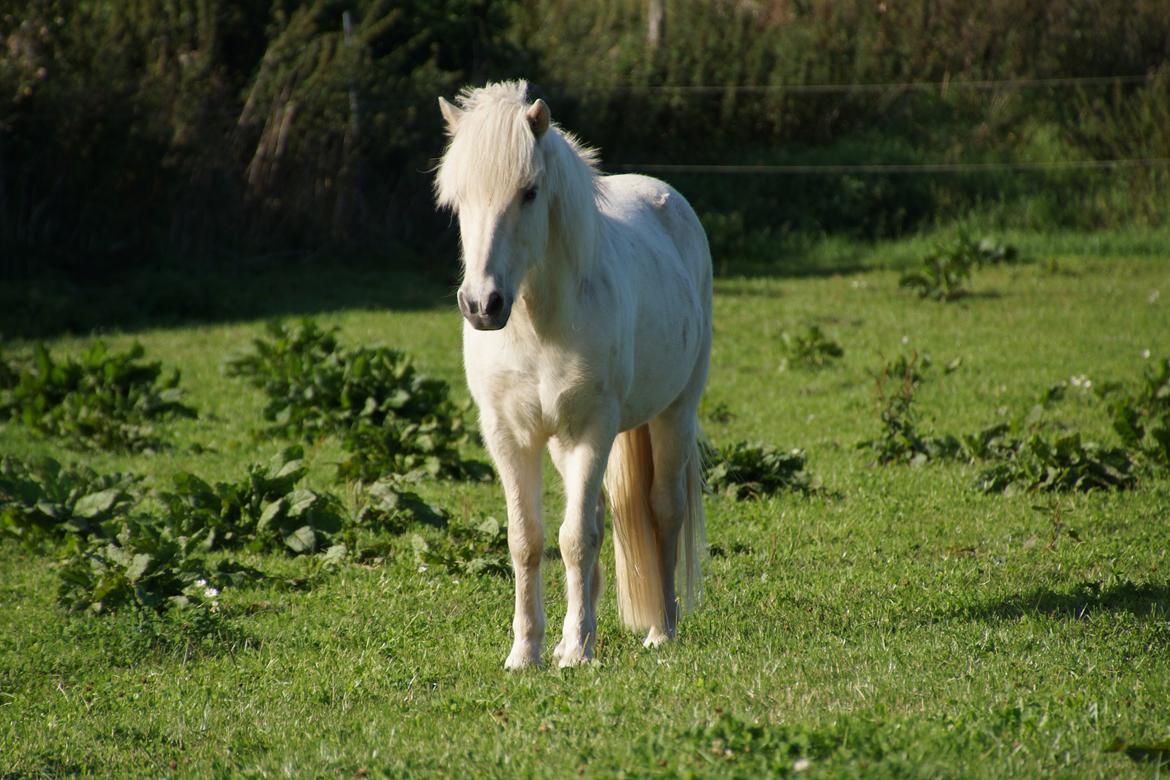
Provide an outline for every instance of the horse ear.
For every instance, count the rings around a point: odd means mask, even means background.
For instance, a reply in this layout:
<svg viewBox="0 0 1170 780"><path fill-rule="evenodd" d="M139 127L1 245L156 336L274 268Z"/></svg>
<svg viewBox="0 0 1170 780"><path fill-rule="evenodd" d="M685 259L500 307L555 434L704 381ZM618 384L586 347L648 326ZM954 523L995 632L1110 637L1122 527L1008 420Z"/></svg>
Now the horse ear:
<svg viewBox="0 0 1170 780"><path fill-rule="evenodd" d="M547 130L550 124L550 111L547 105L543 100L538 98L529 109L526 114L526 118L533 133L536 138L540 139Z"/></svg>
<svg viewBox="0 0 1170 780"><path fill-rule="evenodd" d="M438 100L441 113L447 125L448 133L453 135L456 130L463 113L463 111L440 96Z"/></svg>

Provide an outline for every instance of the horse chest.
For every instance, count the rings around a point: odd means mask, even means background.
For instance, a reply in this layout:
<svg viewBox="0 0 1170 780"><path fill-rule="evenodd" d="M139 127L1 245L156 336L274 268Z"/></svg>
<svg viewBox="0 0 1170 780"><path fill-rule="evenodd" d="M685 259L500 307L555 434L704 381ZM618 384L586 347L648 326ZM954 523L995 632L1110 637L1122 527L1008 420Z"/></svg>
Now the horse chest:
<svg viewBox="0 0 1170 780"><path fill-rule="evenodd" d="M473 348L465 353L469 386L478 405L510 429L519 438L554 436L578 429L595 414L597 405L613 395L606 392L611 382L611 367L606 360L547 350L513 353L497 352L490 356Z"/></svg>

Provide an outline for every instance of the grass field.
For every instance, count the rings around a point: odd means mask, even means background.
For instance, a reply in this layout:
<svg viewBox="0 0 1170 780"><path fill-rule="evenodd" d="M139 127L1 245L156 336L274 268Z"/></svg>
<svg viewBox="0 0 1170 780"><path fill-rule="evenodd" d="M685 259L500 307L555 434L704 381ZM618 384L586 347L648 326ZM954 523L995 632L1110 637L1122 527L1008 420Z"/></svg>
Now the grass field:
<svg viewBox="0 0 1170 780"><path fill-rule="evenodd" d="M715 344L703 425L715 445L746 440L804 449L822 491L744 502L708 497L709 561L704 609L682 622L679 642L651 653L618 624L612 591L600 609L596 663L584 668L506 674L501 667L510 643L511 583L506 578L421 572L404 539L385 560L318 572L311 561L253 553L243 559L281 577L222 592L222 624L216 631L146 630L132 614L78 617L57 606L54 557L0 540L0 777L105 776L548 776L751 776L1150 777L1168 772L1170 713L1170 481L1147 475L1130 491L1081 494L982 494L973 487L977 465L880 466L856 444L879 433L872 372L899 353L929 353L935 364L917 397L924 426L939 432L968 433L1024 410L1050 385L1082 374L1094 383L1137 380L1150 359L1170 355L1170 236L1011 236L1028 263L977 270L968 296L944 305L899 290L896 270L927 247L922 239L858 251L831 245L812 249L821 272L789 277L743 276L717 279ZM74 452L12 423L0 427L0 452L21 457L42 453L102 470L134 470L162 486L177 469L228 480L283 446L261 435L261 394L221 373L222 360L260 334L262 313L316 313L350 344L382 343L408 350L422 371L449 380L461 398L460 319L447 288L426 279L335 270L315 307L310 274L298 290L258 273L231 293L236 303L199 323L109 329L104 337L119 348L138 339L151 357L183 370L182 384L201 416L164 426L175 447L150 455ZM843 358L820 370L780 369L781 332L815 324L844 348ZM424 483L419 491L455 515L505 515L497 484ZM1050 416L1102 443L1117 444L1101 402L1073 387ZM327 438L306 448L312 486L347 494L331 480L338 445ZM559 561L544 567L551 648L564 605ZM555 544L560 498L554 471L545 469L548 543ZM55 335L52 349L75 352L88 339ZM1117 740L1136 747L1127 752L1106 750ZM602 557L612 571L612 543Z"/></svg>

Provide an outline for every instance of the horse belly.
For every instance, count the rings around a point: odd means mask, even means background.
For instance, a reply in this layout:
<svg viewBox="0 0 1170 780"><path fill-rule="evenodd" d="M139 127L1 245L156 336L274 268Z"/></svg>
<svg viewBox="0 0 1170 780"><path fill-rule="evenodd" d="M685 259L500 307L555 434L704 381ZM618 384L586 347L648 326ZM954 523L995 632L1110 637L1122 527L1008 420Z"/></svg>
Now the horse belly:
<svg viewBox="0 0 1170 780"><path fill-rule="evenodd" d="M703 332L703 317L697 305L686 305L668 312L669 307L656 305L651 312L644 312L635 339L635 350L631 385L622 410L622 430L628 430L648 422L673 404L687 388L695 372L706 336Z"/></svg>
<svg viewBox="0 0 1170 780"><path fill-rule="evenodd" d="M632 292L633 325L631 383L622 407L622 429L630 429L651 420L670 406L686 391L710 348L710 258L702 228L686 200L666 183L648 177L628 175L609 178L607 213L616 229L611 233L613 256L625 259L615 275L632 277L623 281L622 288Z"/></svg>

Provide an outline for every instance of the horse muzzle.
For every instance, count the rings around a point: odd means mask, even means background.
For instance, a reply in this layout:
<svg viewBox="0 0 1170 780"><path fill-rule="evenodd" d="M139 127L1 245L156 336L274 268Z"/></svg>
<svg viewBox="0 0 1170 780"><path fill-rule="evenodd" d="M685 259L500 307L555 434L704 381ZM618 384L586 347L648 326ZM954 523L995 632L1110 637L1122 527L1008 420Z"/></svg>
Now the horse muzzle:
<svg viewBox="0 0 1170 780"><path fill-rule="evenodd" d="M467 322L477 330L488 331L501 329L506 325L509 318L513 302L504 298L499 292L491 291L483 301L467 296L461 288L457 295L460 311Z"/></svg>

